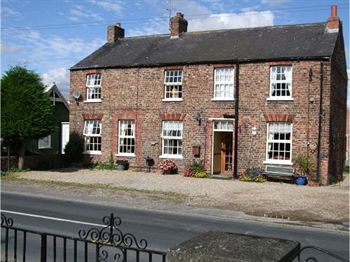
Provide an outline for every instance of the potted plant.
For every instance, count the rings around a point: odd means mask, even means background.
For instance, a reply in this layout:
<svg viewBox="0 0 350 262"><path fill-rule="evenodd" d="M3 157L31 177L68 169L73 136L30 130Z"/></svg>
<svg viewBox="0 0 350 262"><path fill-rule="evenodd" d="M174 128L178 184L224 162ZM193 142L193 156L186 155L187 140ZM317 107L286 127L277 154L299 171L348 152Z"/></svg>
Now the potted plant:
<svg viewBox="0 0 350 262"><path fill-rule="evenodd" d="M294 173L293 175L295 179L295 183L298 185L305 185L308 183L309 177L313 174L314 170L314 165L310 160L305 154L298 154L294 159L293 161Z"/></svg>
<svg viewBox="0 0 350 262"><path fill-rule="evenodd" d="M161 161L158 165L158 167L162 172L162 174L176 174L177 172L177 167L174 161L170 160L163 160L165 161Z"/></svg>
<svg viewBox="0 0 350 262"><path fill-rule="evenodd" d="M262 168L258 167L249 167L251 168L247 168L239 177L240 182L241 181L248 182L266 182L267 180L265 176L264 175L264 171Z"/></svg>
<svg viewBox="0 0 350 262"><path fill-rule="evenodd" d="M116 160L116 166L117 170L127 170L129 167L129 163L127 159L120 159Z"/></svg>

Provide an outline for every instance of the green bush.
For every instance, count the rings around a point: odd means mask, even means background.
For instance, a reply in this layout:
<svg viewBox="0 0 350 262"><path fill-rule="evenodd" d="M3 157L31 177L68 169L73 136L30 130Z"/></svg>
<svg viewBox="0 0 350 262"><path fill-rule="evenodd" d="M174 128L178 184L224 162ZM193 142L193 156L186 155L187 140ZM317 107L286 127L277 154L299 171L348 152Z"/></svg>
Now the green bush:
<svg viewBox="0 0 350 262"><path fill-rule="evenodd" d="M191 166L191 170L194 175L195 173L205 171L204 166L202 161L194 161Z"/></svg>
<svg viewBox="0 0 350 262"><path fill-rule="evenodd" d="M207 178L208 176L208 174L204 171L201 171L194 173L193 177L200 178Z"/></svg>
<svg viewBox="0 0 350 262"><path fill-rule="evenodd" d="M68 164L77 163L81 162L83 160L84 144L84 138L79 134L75 132L74 132L70 134L70 136L69 141L66 146L64 150L66 159L68 163Z"/></svg>

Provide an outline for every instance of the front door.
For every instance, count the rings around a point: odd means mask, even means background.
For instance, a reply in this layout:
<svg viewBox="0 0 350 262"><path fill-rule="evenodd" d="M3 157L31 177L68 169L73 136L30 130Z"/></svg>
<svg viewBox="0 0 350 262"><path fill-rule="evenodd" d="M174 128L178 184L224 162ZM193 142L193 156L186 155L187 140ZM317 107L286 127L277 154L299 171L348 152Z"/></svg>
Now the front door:
<svg viewBox="0 0 350 262"><path fill-rule="evenodd" d="M212 174L228 174L232 175L233 157L233 120L223 119L221 120L215 120L213 123L213 129L212 152Z"/></svg>
<svg viewBox="0 0 350 262"><path fill-rule="evenodd" d="M221 141L222 139L221 146L221 154L220 173L224 174L231 173L232 173L232 142L233 144L232 137L232 133L220 133L222 134Z"/></svg>

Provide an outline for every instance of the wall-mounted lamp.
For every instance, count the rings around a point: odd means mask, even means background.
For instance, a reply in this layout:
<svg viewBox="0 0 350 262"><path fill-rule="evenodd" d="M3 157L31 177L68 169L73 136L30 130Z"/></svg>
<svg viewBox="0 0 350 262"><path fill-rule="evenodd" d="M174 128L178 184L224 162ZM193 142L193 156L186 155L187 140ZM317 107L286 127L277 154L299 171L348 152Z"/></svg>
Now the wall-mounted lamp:
<svg viewBox="0 0 350 262"><path fill-rule="evenodd" d="M202 113L201 112L197 112L195 120L196 119L198 122L199 126L201 126L202 117Z"/></svg>
<svg viewBox="0 0 350 262"><path fill-rule="evenodd" d="M251 131L253 136L255 136L257 133L257 128L254 126Z"/></svg>

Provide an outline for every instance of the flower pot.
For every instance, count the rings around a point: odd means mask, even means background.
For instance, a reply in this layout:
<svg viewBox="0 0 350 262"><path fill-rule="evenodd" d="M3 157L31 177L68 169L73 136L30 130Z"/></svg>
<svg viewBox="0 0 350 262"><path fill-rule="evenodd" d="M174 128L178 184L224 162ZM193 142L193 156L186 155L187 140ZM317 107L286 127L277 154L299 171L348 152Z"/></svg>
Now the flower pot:
<svg viewBox="0 0 350 262"><path fill-rule="evenodd" d="M306 185L307 183L307 177L305 176L300 176L295 179L295 184L298 185Z"/></svg>

